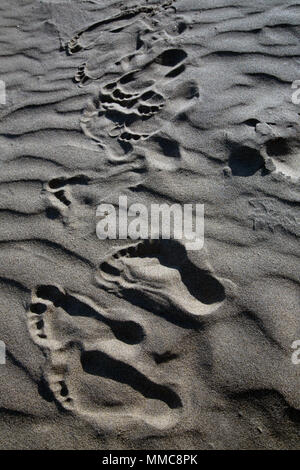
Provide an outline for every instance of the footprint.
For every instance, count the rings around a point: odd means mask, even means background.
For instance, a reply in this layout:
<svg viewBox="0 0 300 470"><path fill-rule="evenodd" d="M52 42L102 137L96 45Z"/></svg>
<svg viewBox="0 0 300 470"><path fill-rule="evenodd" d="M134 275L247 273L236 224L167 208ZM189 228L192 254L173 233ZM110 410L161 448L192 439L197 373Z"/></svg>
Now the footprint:
<svg viewBox="0 0 300 470"><path fill-rule="evenodd" d="M175 425L182 414L183 404L181 398L174 388L178 388L158 366L166 360L159 350L152 353L155 360L144 363L140 350L146 337L146 333L141 325L131 320L121 320L112 318L89 299L67 292L60 287L52 285L39 285L32 293L32 299L27 314L29 332L34 342L45 352L46 358L44 377L58 404L68 411L77 414L97 427L115 432L116 427L124 425L134 428L138 425L148 425L152 429L165 429ZM167 360L175 360L178 356L170 355Z"/></svg>
<svg viewBox="0 0 300 470"><path fill-rule="evenodd" d="M161 131L165 123L169 122L178 109L168 109L168 94L173 90L172 81L185 72L187 53L177 45L176 37L184 32L186 28L185 23L171 14L169 10L173 2L166 2L162 4L138 6L125 9L113 17L97 22L86 29L79 32L68 44L69 54L82 49L88 51L88 59L79 67L74 80L81 86L87 85L94 81L100 82L98 95L87 104L81 119L81 127L84 134L95 142L105 150L109 161L115 163L130 161L140 155L150 159L153 165L174 170L178 167L178 163L170 165L170 162L165 162L147 155L144 150L144 142ZM122 55L118 60L115 56L115 50L122 50Z"/></svg>
<svg viewBox="0 0 300 470"><path fill-rule="evenodd" d="M157 240L151 241L145 240L115 252L101 263L96 275L96 281L102 287L124 298L134 304L142 305L149 310L161 313L165 311L195 318L209 315L216 311L225 299L225 290L222 284L218 280L205 270L201 270L189 261L184 247L172 240Z"/></svg>
<svg viewBox="0 0 300 470"><path fill-rule="evenodd" d="M114 335L115 338L128 344L137 344L142 341L144 334L142 329L139 325L132 321L119 321L108 318L92 307L69 294L62 292L58 287L50 285L42 285L37 287L36 292L36 296L51 303L57 308L61 308L72 317L85 317L91 319L95 319L108 326Z"/></svg>
<svg viewBox="0 0 300 470"><path fill-rule="evenodd" d="M134 143L148 138L159 130L158 123L149 124L149 120L159 114L165 106L166 101L163 95L156 90L156 88L163 88L164 76L164 68L171 69L187 57L186 53L179 49L168 49L158 55L144 65L143 69L127 72L116 81L108 84L101 88L97 99L91 101L85 111L81 120L82 129L85 134L103 146L110 146L107 137L121 141L130 142L132 151ZM141 132L131 131L132 126L137 129ZM149 129L143 132L143 128ZM165 75L169 77L169 72Z"/></svg>
<svg viewBox="0 0 300 470"><path fill-rule="evenodd" d="M69 178L63 177L56 178L49 181L48 185L51 190L56 190L67 185L86 185L89 183L90 179L88 176L84 175L76 175L74 176Z"/></svg>

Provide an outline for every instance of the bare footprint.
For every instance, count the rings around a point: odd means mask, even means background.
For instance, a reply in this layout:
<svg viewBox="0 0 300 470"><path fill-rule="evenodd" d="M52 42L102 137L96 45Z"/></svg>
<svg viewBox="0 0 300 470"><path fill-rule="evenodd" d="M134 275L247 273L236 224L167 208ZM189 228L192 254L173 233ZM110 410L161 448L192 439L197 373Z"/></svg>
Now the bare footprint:
<svg viewBox="0 0 300 470"><path fill-rule="evenodd" d="M157 14L165 19L164 24L165 28L170 21L164 12L171 8L174 0L170 0L159 4L153 4L128 7L123 8L120 12L115 15L96 22L75 34L67 44L67 50L69 54L73 54L83 50L88 50L101 43L101 36L103 32L116 34L128 31L128 28L132 32L132 28L136 29L135 24L141 22L149 22L151 26L151 17ZM136 46L138 50L140 46L139 41L136 41ZM182 30L182 26L178 30L178 34L181 34ZM127 36L127 43L129 38Z"/></svg>
<svg viewBox="0 0 300 470"><path fill-rule="evenodd" d="M169 85L170 77L178 75L179 71L170 75L171 71L179 70L177 66L186 59L187 55L182 49L167 49L156 55L150 60L145 53L144 64L135 63L134 57L131 62L130 71L122 75L118 80L108 83L101 87L98 97L91 101L86 108L81 119L81 126L85 135L107 149L108 153L121 158L131 154L136 144L144 141L161 130L161 121L156 119L160 114L166 104L166 100L162 93L158 91ZM137 62L141 62L141 53ZM184 71L181 67L180 74Z"/></svg>
<svg viewBox="0 0 300 470"><path fill-rule="evenodd" d="M86 175L82 174L69 177L58 177L51 180L45 185L45 189L48 194L49 200L56 209L62 213L72 204L73 198L71 192L71 188L76 185L81 186L85 186L89 184L90 178Z"/></svg>
<svg viewBox="0 0 300 470"><path fill-rule="evenodd" d="M139 295L150 309L174 311L186 315L194 317L200 317L208 315L217 310L225 299L225 291L223 285L215 278L205 270L201 270L191 263L187 257L184 247L171 240L158 240L150 241L146 240L117 251L102 262L96 275L96 280L102 287L123 297L133 303L140 303Z"/></svg>
<svg viewBox="0 0 300 470"><path fill-rule="evenodd" d="M50 285L40 285L33 291L31 304L28 311L28 328L34 342L45 352L46 358L44 377L56 400L64 409L86 419L98 428L113 432L122 425L134 428L138 425L146 425L156 429L165 429L175 425L182 413L183 405L179 395L168 377L159 367L161 355L159 351L153 353L158 360L148 359L140 355L140 346L143 342L146 334L142 326L131 320L120 320L111 318L89 299L65 291L61 287Z"/></svg>

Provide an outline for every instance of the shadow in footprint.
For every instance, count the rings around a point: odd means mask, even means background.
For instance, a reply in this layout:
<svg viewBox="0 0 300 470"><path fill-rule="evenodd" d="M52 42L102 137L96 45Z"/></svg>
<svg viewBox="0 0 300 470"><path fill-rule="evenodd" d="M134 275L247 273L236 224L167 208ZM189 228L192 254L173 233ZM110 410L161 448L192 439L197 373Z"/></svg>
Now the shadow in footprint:
<svg viewBox="0 0 300 470"><path fill-rule="evenodd" d="M55 401L55 397L53 393L49 387L44 377L43 377L38 384L38 392L41 397L48 402L52 402Z"/></svg>
<svg viewBox="0 0 300 470"><path fill-rule="evenodd" d="M166 74L166 77L170 78L174 78L178 76L184 72L186 68L187 67L183 64L178 67L172 70Z"/></svg>
<svg viewBox="0 0 300 470"><path fill-rule="evenodd" d="M179 357L178 355L170 352L171 351L166 351L166 352L161 354L155 353L152 354L153 357L155 361L155 363L159 365L160 364L166 363L176 359Z"/></svg>
<svg viewBox="0 0 300 470"><path fill-rule="evenodd" d="M164 156L169 157L180 159L181 155L178 143L174 140L159 136L153 136L153 141L157 143Z"/></svg>
<svg viewBox="0 0 300 470"><path fill-rule="evenodd" d="M76 176L68 178L63 177L57 178L50 180L48 184L51 189L58 189L66 185L87 185L91 179L85 175L76 175Z"/></svg>
<svg viewBox="0 0 300 470"><path fill-rule="evenodd" d="M58 209L57 209L53 207L47 207L45 213L46 213L46 217L51 220L55 220L59 218L61 215Z"/></svg>
<svg viewBox="0 0 300 470"><path fill-rule="evenodd" d="M155 60L155 62L163 66L172 67L173 67L187 58L187 53L184 51L180 49L168 49L161 53Z"/></svg>
<svg viewBox="0 0 300 470"><path fill-rule="evenodd" d="M289 154L290 152L289 144L287 139L281 138L275 138L277 139L272 139L266 143L266 151L269 156L284 156Z"/></svg>
<svg viewBox="0 0 300 470"><path fill-rule="evenodd" d="M194 296L198 301L207 305L223 301L225 298L225 290L222 284L209 273L193 264L187 257L186 249L181 244L174 240L159 240L155 245L156 255L162 265L178 270L180 274L182 283L186 286L190 294ZM177 263L173 261L177 259Z"/></svg>
<svg viewBox="0 0 300 470"><path fill-rule="evenodd" d="M120 383L126 384L141 394L146 398L160 400L164 402L172 409L182 407L182 403L180 397L168 387L154 383L144 375L131 366L123 362L114 359L102 352L98 351L86 351L81 353L81 362L83 369L86 373L113 380Z"/></svg>
<svg viewBox="0 0 300 470"><path fill-rule="evenodd" d="M264 168L264 160L258 150L245 146L234 146L231 151L228 164L231 169L234 176L240 176L245 177L254 175L259 170Z"/></svg>
<svg viewBox="0 0 300 470"><path fill-rule="evenodd" d="M145 335L143 328L138 323L131 321L122 321L110 319L106 317L88 305L82 302L69 294L65 294L59 290L56 286L47 285L37 286L36 294L39 298L51 301L55 307L59 307L66 311L71 316L77 316L93 318L109 326L117 339L128 344L137 344L141 342Z"/></svg>
<svg viewBox="0 0 300 470"><path fill-rule="evenodd" d="M159 261L159 265L175 270L179 273L182 283L195 300L200 303L208 306L219 303L225 300L225 290L223 285L207 271L199 268L188 259L185 247L174 240L145 240L133 246L120 250L113 255L110 262L109 258L100 265L100 273L111 276L116 283L122 274L114 264L114 260L133 258L139 260L142 267L144 258L154 258ZM147 290L144 292L135 288L135 284L129 288L120 286L123 298L132 304L156 314L163 316L166 320L183 328L200 328L199 323L200 318L195 319L188 316L185 312L180 310L174 303L171 308L167 307L165 303L156 300L148 294ZM158 289L156 298L160 299L160 293Z"/></svg>

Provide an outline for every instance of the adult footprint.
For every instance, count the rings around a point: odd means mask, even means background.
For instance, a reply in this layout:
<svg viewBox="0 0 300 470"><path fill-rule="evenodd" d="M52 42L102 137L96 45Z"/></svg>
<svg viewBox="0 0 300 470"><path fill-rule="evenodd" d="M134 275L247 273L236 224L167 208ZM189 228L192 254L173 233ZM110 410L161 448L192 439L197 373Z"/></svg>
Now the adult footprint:
<svg viewBox="0 0 300 470"><path fill-rule="evenodd" d="M285 176L290 178L292 181L296 181L300 179L300 149L299 140L280 137L277 137L266 142L263 151L264 157L269 159L272 163L272 167L271 171L275 173L280 173Z"/></svg>
<svg viewBox="0 0 300 470"><path fill-rule="evenodd" d="M159 368L159 361L154 361L141 350L146 336L144 328L136 321L114 319L98 308L91 300L67 292L60 287L52 285L40 285L32 292L32 300L27 314L29 331L34 342L45 352L46 359L44 378L58 403L67 410L81 416L99 428L114 430L116 426L122 425L135 427L139 424L158 429L167 428L176 424L182 412L183 404L171 377ZM158 350L155 357L162 357Z"/></svg>
<svg viewBox="0 0 300 470"><path fill-rule="evenodd" d="M222 284L205 269L200 269L189 260L184 247L175 241L169 240L158 240L150 241L146 240L117 251L102 262L96 275L96 281L107 290L125 298L134 304L142 305L151 311L155 310L161 312L166 311L179 313L193 317L202 317L210 314L217 310L225 299L225 290Z"/></svg>

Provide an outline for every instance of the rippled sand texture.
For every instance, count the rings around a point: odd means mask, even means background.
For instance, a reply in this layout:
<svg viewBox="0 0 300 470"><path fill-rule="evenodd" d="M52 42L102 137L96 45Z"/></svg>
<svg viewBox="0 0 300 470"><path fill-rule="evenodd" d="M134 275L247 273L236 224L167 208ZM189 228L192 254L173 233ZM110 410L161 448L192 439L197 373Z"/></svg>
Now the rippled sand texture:
<svg viewBox="0 0 300 470"><path fill-rule="evenodd" d="M299 79L300 1L276 0L189 0L140 2L104 0L2 0L0 6L1 78L6 84L6 104L0 104L1 147L0 198L0 340L7 344L7 365L0 365L0 447L30 449L296 449L300 447L300 365L292 364L292 342L300 340L299 235L300 169L299 106L292 103L292 81ZM184 242L163 240L135 242L131 240L101 241L96 237L96 207L103 201L117 206L119 195L127 195L129 203L205 204L205 249L187 252Z"/></svg>

